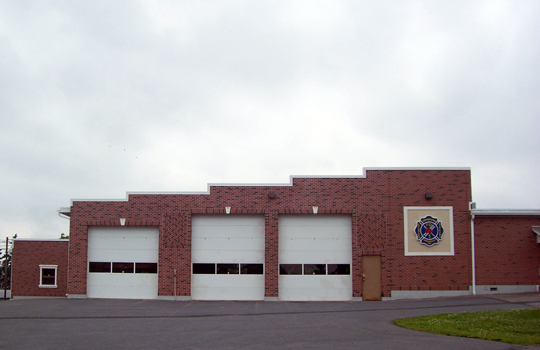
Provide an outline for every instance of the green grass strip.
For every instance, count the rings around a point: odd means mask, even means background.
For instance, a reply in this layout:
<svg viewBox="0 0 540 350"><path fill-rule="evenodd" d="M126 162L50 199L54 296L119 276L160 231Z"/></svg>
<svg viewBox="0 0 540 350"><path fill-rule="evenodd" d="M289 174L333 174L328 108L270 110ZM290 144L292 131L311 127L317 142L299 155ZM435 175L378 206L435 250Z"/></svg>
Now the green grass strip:
<svg viewBox="0 0 540 350"><path fill-rule="evenodd" d="M479 312L471 312L444 314L412 318L408 318L398 319L394 321L396 325L409 329L437 334L474 338L523 345L536 345L540 344L540 309L517 309L515 310L503 310Z"/></svg>

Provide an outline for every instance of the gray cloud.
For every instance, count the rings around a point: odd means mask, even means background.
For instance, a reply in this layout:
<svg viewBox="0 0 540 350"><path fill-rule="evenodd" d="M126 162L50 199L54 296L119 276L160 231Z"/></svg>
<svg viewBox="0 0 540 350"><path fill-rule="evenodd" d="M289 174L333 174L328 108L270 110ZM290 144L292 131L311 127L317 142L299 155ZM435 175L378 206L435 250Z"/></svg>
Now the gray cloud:
<svg viewBox="0 0 540 350"><path fill-rule="evenodd" d="M176 191L205 190L208 182L270 183L287 182L290 174L320 175L361 174L364 167L403 166L471 166L474 198L482 208L540 208L540 187L535 177L539 170L539 119L540 5L534 1L381 2L345 1L236 1L223 3L215 1L64 2L0 1L0 128L1 234L28 237L57 237L68 230L68 221L57 217L55 211L75 198L125 198L125 191Z"/></svg>

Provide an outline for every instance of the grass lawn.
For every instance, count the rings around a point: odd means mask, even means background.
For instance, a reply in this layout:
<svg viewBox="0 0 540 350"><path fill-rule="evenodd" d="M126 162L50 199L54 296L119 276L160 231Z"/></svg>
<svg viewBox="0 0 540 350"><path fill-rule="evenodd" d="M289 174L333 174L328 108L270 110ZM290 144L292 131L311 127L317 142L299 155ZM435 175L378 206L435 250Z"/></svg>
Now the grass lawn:
<svg viewBox="0 0 540 350"><path fill-rule="evenodd" d="M535 345L540 344L540 309L518 309L514 310L504 310L445 314L412 318L395 319L395 324L405 328L438 334L474 338L523 345Z"/></svg>

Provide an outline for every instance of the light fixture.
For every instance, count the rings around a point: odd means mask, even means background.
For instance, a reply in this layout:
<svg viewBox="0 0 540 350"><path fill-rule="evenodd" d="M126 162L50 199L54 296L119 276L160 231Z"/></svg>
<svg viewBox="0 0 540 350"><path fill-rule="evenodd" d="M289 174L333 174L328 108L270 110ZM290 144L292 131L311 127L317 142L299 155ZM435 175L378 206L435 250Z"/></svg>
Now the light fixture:
<svg viewBox="0 0 540 350"><path fill-rule="evenodd" d="M312 207L313 211L313 214L317 214L318 210L318 206L314 206Z"/></svg>
<svg viewBox="0 0 540 350"><path fill-rule="evenodd" d="M126 219L124 218L120 218L120 224L121 226L125 226Z"/></svg>
<svg viewBox="0 0 540 350"><path fill-rule="evenodd" d="M225 210L226 214L230 214L231 207L225 207Z"/></svg>
<svg viewBox="0 0 540 350"><path fill-rule="evenodd" d="M269 193L268 196L269 199L274 199L276 198L276 194L272 192L273 193Z"/></svg>
<svg viewBox="0 0 540 350"><path fill-rule="evenodd" d="M433 198L433 194L431 193L429 189L428 189L425 195L425 197L427 200L431 200Z"/></svg>

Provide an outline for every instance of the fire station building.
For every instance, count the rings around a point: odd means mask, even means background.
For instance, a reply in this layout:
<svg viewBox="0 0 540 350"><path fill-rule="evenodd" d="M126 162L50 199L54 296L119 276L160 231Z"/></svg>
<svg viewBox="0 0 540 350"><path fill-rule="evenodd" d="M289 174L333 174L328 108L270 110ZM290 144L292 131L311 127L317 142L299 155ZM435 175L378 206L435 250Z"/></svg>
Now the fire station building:
<svg viewBox="0 0 540 350"><path fill-rule="evenodd" d="M360 176L327 176L291 177L289 184L211 184L205 193L128 193L126 200L73 200L70 206L59 209L59 213L70 220L70 240L15 240L12 267L12 298L36 297L106 298L189 300L351 301L537 291L540 284L540 210L479 210L472 201L470 168L369 168Z"/></svg>

